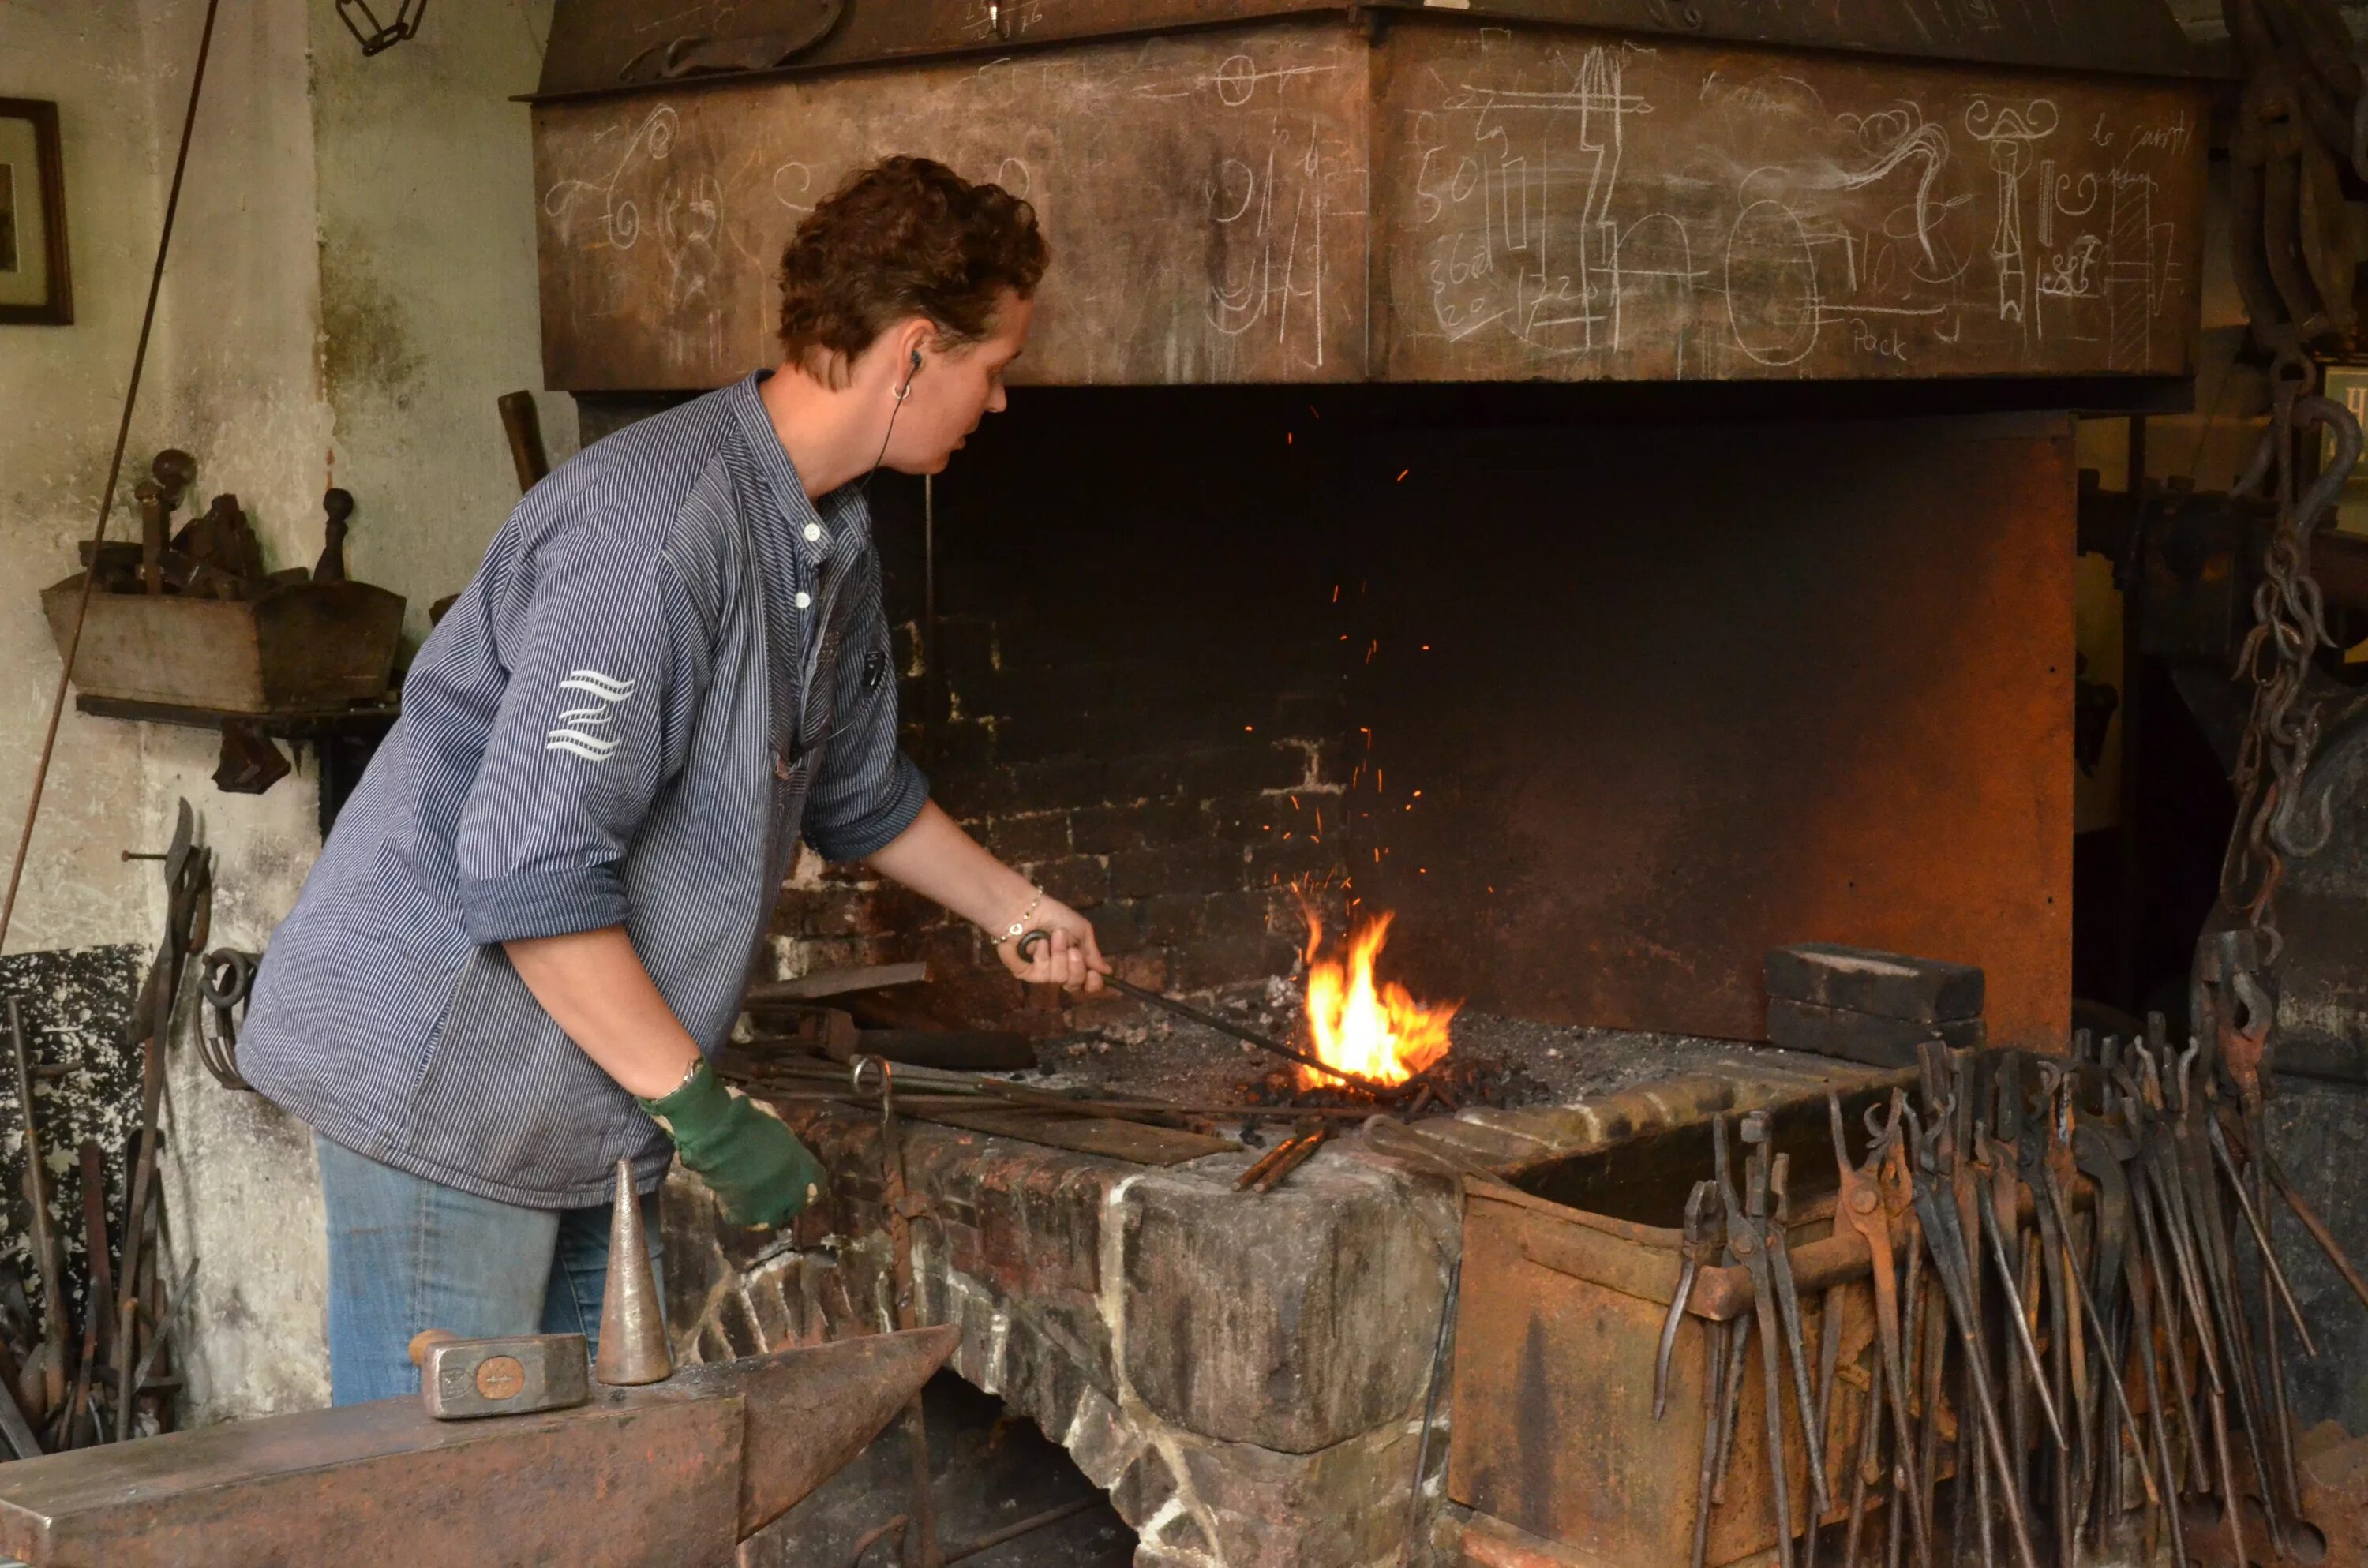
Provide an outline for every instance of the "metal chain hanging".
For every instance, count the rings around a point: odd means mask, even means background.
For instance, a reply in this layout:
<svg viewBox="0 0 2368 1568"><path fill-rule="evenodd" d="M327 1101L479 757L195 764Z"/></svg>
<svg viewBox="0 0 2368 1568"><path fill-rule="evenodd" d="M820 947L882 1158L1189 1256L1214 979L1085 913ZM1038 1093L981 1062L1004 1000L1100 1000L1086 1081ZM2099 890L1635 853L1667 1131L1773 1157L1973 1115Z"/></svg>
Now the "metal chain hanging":
<svg viewBox="0 0 2368 1568"><path fill-rule="evenodd" d="M367 0L336 0L336 13L360 45L365 57L372 56L416 35L424 14L426 0L400 0L391 20L381 22Z"/></svg>
<svg viewBox="0 0 2368 1568"><path fill-rule="evenodd" d="M2234 672L2253 684L2253 698L2233 778L2238 809L2221 874L2221 901L2256 936L2258 966L2273 971L2283 947L2274 904L2287 859L2322 847L2330 830L2327 801L2306 808L2303 786L2318 738L2317 705L2303 699L2317 652L2334 645L2309 561L2312 539L2328 521L2362 450L2361 426L2343 406L2317 393L2318 371L2308 350L2343 343L2359 324L2352 290L2361 258L2351 233L2340 179L2343 164L2368 179L2368 85L2341 16L2330 0L2222 0L2245 84L2231 139L2233 270L2258 342L2271 352L2271 419L2234 494L2273 503L2274 519L2254 598L2255 621ZM2305 489L2306 447L2325 432L2333 436L2332 459Z"/></svg>

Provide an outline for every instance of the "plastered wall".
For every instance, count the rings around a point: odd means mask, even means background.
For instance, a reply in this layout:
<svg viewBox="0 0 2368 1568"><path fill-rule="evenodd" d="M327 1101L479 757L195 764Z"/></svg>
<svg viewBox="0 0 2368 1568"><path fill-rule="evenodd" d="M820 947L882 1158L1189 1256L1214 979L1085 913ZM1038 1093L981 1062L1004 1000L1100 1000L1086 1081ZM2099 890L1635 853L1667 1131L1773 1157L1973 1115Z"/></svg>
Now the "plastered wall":
<svg viewBox="0 0 2368 1568"><path fill-rule="evenodd" d="M426 634L427 603L462 585L517 494L493 399L539 382L527 115L507 98L536 79L550 0L495 0L434 8L420 39L366 61L327 0L246 0L222 6L111 538L137 534L127 489L158 447L176 444L199 458L199 495L235 491L263 540L269 567L309 563L320 551L321 493L334 482L359 498L349 565L411 599L413 637ZM75 540L91 532L131 358L202 18L203 0L0 0L0 96L56 99L62 119L77 312L72 327L0 327L0 546L14 567L0 592L0 827L13 845L59 664L34 594L72 569ZM311 758L262 798L215 791L211 734L85 718L67 712L8 951L154 941L164 908L153 865L122 862L120 850L161 846L179 796L199 810L218 857L214 942L259 949L293 901L319 846ZM185 1040L176 1048L168 1108L168 1196L176 1256L197 1258L189 1398L194 1420L223 1419L324 1402L323 1251L317 1176L306 1130L253 1096L229 1094L199 1072ZM555 456L573 449L573 412L562 399L544 407Z"/></svg>

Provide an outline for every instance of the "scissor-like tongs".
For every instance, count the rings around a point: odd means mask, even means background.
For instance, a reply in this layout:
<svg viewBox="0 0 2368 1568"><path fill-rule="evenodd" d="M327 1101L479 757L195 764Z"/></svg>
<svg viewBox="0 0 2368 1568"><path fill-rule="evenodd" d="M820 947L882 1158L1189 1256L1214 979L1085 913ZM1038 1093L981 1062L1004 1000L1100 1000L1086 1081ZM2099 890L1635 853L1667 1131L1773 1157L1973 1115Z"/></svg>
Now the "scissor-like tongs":
<svg viewBox="0 0 2368 1568"><path fill-rule="evenodd" d="M1701 1268L1714 1263L1722 1240L1721 1226L1713 1225L1712 1209L1719 1191L1715 1181L1707 1179L1695 1183L1685 1206L1679 1276L1659 1338L1654 1385L1654 1415L1656 1421L1665 1416L1669 1372L1676 1337Z"/></svg>
<svg viewBox="0 0 2368 1568"><path fill-rule="evenodd" d="M1836 1217L1861 1238L1869 1249L1882 1376L1895 1435L1895 1467L1902 1486L1894 1505L1905 1507L1917 1532L1918 1561L1930 1562L1930 1546L1921 1512L1907 1501L1919 1495L1914 1470L1914 1429L1906 1403L1907 1377L1903 1328L1895 1254L1895 1223L1909 1201L1904 1150L1905 1091L1894 1088L1885 1115L1871 1107L1865 1119L1872 1141L1863 1165L1852 1165L1839 1094L1827 1093L1830 1127L1840 1182Z"/></svg>

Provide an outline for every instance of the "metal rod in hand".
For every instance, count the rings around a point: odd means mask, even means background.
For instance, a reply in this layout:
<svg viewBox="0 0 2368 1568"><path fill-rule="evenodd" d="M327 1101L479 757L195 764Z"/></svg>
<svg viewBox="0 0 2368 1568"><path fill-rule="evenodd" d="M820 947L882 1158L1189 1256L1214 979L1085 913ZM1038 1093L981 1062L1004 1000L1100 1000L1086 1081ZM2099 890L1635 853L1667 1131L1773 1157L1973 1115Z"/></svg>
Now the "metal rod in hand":
<svg viewBox="0 0 2368 1568"><path fill-rule="evenodd" d="M1388 1096L1400 1093L1401 1085L1393 1085L1327 1063L1315 1056L1300 1051L1220 1017L1169 997L1161 993L1107 975L1102 977L1104 985L1121 994L1380 1096ZM1020 938L1019 951L1023 961L1032 961L1035 948L1052 939L1048 930L1031 930Z"/></svg>

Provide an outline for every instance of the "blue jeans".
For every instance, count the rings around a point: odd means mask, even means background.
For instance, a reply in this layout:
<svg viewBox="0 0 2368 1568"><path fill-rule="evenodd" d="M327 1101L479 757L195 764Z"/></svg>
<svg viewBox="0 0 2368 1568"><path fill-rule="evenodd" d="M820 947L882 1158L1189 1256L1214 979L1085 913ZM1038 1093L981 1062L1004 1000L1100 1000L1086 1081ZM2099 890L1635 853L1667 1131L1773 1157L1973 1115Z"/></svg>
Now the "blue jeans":
<svg viewBox="0 0 2368 1568"><path fill-rule="evenodd" d="M583 1333L596 1353L609 1252L611 1206L560 1210L532 1210L493 1201L384 1166L315 1136L324 1197L329 1261L328 1323L333 1403L339 1405L416 1394L419 1372L408 1360L409 1340L421 1330L438 1328L467 1338L537 1334ZM659 1263L658 1197L655 1191L640 1199L654 1273Z"/></svg>

